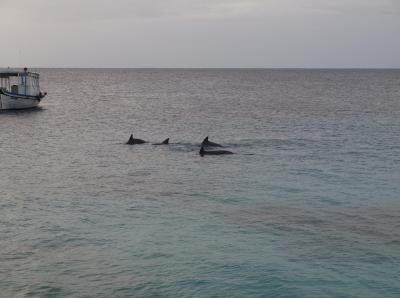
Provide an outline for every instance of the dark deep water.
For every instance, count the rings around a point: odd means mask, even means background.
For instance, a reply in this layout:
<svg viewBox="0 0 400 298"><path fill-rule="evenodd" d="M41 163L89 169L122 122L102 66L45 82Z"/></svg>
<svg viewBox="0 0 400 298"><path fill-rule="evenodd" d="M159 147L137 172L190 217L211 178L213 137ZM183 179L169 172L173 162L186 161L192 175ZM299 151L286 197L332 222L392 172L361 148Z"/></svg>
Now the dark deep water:
<svg viewBox="0 0 400 298"><path fill-rule="evenodd" d="M0 297L372 297L400 297L400 70L230 70L42 69L41 86L49 93L38 110L0 113L0 190ZM199 143L206 135L237 153L231 156L198 156ZM169 136L174 144L168 146L124 145L131 133L150 142L160 142Z"/></svg>

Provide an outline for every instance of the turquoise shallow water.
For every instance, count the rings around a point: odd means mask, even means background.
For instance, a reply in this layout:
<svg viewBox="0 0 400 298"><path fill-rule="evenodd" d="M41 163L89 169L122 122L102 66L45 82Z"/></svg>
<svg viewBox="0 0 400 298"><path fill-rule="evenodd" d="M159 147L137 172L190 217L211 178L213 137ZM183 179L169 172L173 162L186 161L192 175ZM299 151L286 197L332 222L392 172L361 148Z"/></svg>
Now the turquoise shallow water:
<svg viewBox="0 0 400 298"><path fill-rule="evenodd" d="M42 87L49 93L38 110L0 113L1 138L0 143L0 297L400 297L400 287L400 70L128 70L42 69ZM206 135L235 152L233 156L198 156L199 143ZM124 146L131 133L150 142L159 142L169 136L173 144L166 146Z"/></svg>

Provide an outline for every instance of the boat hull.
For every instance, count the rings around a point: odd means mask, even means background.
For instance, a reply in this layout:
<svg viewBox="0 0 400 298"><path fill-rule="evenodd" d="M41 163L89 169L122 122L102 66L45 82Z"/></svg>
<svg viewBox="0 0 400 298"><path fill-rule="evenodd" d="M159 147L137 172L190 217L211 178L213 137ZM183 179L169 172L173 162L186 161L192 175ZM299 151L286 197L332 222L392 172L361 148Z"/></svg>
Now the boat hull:
<svg viewBox="0 0 400 298"><path fill-rule="evenodd" d="M0 110L21 109L25 109L37 107L40 101L36 99L19 97L12 96L1 94L0 95Z"/></svg>

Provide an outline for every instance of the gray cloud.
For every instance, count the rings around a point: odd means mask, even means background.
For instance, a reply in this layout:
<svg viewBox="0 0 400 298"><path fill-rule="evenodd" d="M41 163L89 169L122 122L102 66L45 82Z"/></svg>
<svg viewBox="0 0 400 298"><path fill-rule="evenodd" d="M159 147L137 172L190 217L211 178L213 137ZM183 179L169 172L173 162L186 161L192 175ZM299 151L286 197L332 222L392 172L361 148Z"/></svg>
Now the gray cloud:
<svg viewBox="0 0 400 298"><path fill-rule="evenodd" d="M2 25L9 30L7 41L14 46L0 48L0 65L64 66L69 67L400 67L400 42L398 38L400 19L397 14L400 2L391 0L339 0L335 2L324 0L123 0L0 0L0 8L8 13L2 14Z"/></svg>
<svg viewBox="0 0 400 298"><path fill-rule="evenodd" d="M118 19L163 18L221 18L247 16L290 15L336 13L358 14L373 13L391 13L399 11L399 0L341 0L337 1L325 0L18 0L1 0L0 5L4 11L10 10L12 15L20 15L26 19L38 21L43 20L49 20L57 22L82 22L112 20Z"/></svg>
<svg viewBox="0 0 400 298"><path fill-rule="evenodd" d="M169 18L173 17L177 18L200 17L222 17L247 14L254 12L265 5L264 0L155 0L49 0L40 0L32 1L23 0L19 1L11 0L2 0L3 9L10 9L15 13L21 12L26 18L33 18L37 20L43 18L48 19L80 21L91 20L104 20L124 18Z"/></svg>

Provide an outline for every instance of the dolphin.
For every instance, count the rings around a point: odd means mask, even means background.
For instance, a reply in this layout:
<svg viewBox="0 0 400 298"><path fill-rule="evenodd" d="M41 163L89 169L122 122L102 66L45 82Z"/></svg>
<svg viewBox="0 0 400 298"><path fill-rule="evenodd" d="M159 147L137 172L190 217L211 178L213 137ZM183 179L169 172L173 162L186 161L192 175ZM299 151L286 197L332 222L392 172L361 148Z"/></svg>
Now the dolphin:
<svg viewBox="0 0 400 298"><path fill-rule="evenodd" d="M233 152L226 150L216 150L208 151L204 150L204 147L202 146L199 152L200 156L209 155L223 155L234 154Z"/></svg>
<svg viewBox="0 0 400 298"><path fill-rule="evenodd" d="M156 143L152 145L168 145L169 143L169 138L166 139L162 142L160 143Z"/></svg>
<svg viewBox="0 0 400 298"><path fill-rule="evenodd" d="M134 140L133 135L132 133L127 143L125 144L131 145L138 144L142 144L146 143L146 141L139 139L135 139Z"/></svg>
<svg viewBox="0 0 400 298"><path fill-rule="evenodd" d="M208 140L208 136L202 141L201 145L203 146L210 147L223 147L222 145L212 142Z"/></svg>

